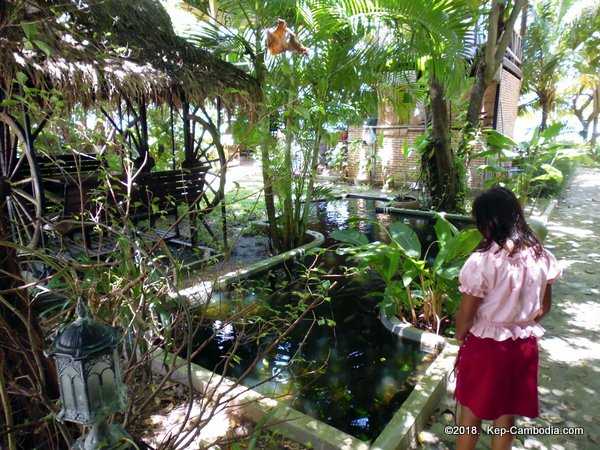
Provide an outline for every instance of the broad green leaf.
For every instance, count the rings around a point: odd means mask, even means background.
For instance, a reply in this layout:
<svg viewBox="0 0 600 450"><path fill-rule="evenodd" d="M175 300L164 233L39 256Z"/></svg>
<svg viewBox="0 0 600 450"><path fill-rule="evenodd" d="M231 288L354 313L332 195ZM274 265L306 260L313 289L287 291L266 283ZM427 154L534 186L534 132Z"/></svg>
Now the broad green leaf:
<svg viewBox="0 0 600 450"><path fill-rule="evenodd" d="M380 302L378 303L378 307L383 313L387 319L391 319L395 314L397 308L395 303L394 302L391 297L387 296L386 297L384 293L384 299Z"/></svg>
<svg viewBox="0 0 600 450"><path fill-rule="evenodd" d="M440 250L436 257L432 266L435 271L441 268L444 263L452 263L455 259L463 257L470 254L477 246L481 240L481 235L479 231L475 229L470 229L464 230L449 240Z"/></svg>
<svg viewBox="0 0 600 450"><path fill-rule="evenodd" d="M563 182L563 176L562 172L558 169L554 167L549 164L542 164L541 168L545 170L547 174L540 175L531 179L532 182L538 180L542 181L549 180L556 180L559 184Z"/></svg>
<svg viewBox="0 0 600 450"><path fill-rule="evenodd" d="M421 245L418 237L412 229L403 223L397 222L389 226L388 230L394 242L411 258L418 259L421 257Z"/></svg>
<svg viewBox="0 0 600 450"><path fill-rule="evenodd" d="M422 272L419 268L414 265L411 265L411 266L407 268L407 263L403 266L404 270L402 274L402 278L403 286L408 288L413 281L413 280L417 279Z"/></svg>
<svg viewBox="0 0 600 450"><path fill-rule="evenodd" d="M50 57L52 52L51 48L46 42L38 40L34 40L33 43L41 50L45 53L47 57Z"/></svg>
<svg viewBox="0 0 600 450"><path fill-rule="evenodd" d="M410 258L406 258L403 263L402 267L404 272L415 271L415 276L417 276L426 268L427 264L427 260L423 259L424 260L420 260Z"/></svg>
<svg viewBox="0 0 600 450"><path fill-rule="evenodd" d="M387 251L383 256L384 258L382 262L381 272L386 282L390 282L394 276L399 265L400 259L400 254L397 252L389 249L393 251Z"/></svg>
<svg viewBox="0 0 600 450"><path fill-rule="evenodd" d="M28 40L31 40L37 33L37 29L36 25L32 22L21 22L20 25L24 32Z"/></svg>
<svg viewBox="0 0 600 450"><path fill-rule="evenodd" d="M413 151L413 148L409 147L408 142L409 141L405 139L403 142L402 151L403 156L406 158L410 157Z"/></svg>
<svg viewBox="0 0 600 450"><path fill-rule="evenodd" d="M26 74L22 72L18 71L15 75L18 82L22 85L26 85L28 78Z"/></svg>
<svg viewBox="0 0 600 450"><path fill-rule="evenodd" d="M479 172L486 171L496 173L504 173L506 172L506 168L498 166L486 165L481 165L477 167L477 171Z"/></svg>
<svg viewBox="0 0 600 450"><path fill-rule="evenodd" d="M436 274L443 279L447 280L451 280L457 278L465 262L464 258L460 261L454 261L449 265L442 268L437 271L436 270Z"/></svg>
<svg viewBox="0 0 600 450"><path fill-rule="evenodd" d="M555 123L547 127L544 131L540 133L540 136L546 140L551 140L557 137L560 133L563 127L563 124L559 122L560 123Z"/></svg>
<svg viewBox="0 0 600 450"><path fill-rule="evenodd" d="M445 309L448 314L453 314L457 311L460 304L461 298L461 294L458 288L457 280L453 280L456 282L450 284L448 288L445 292L445 300L444 305Z"/></svg>
<svg viewBox="0 0 600 450"><path fill-rule="evenodd" d="M17 105L20 103L16 100L6 99L1 102L0 103L0 107L8 107L16 105Z"/></svg>
<svg viewBox="0 0 600 450"><path fill-rule="evenodd" d="M438 242L439 247L443 248L447 242L454 236L458 233L457 228L453 225L446 219L442 217L439 217L434 226Z"/></svg>
<svg viewBox="0 0 600 450"><path fill-rule="evenodd" d="M338 241L355 245L359 245L359 246L368 244L368 238L364 234L359 232L355 230L334 230L330 236Z"/></svg>
<svg viewBox="0 0 600 450"><path fill-rule="evenodd" d="M498 149L496 148L489 148L482 151L474 153L470 156L474 159L477 158L481 158L490 156L494 156L494 157L500 153Z"/></svg>
<svg viewBox="0 0 600 450"><path fill-rule="evenodd" d="M486 139L487 144L492 146L497 147L504 149L511 147L516 147L519 145L513 140L507 136L494 130L490 130Z"/></svg>
<svg viewBox="0 0 600 450"><path fill-rule="evenodd" d="M311 115L309 109L301 105L297 105L293 107L294 111L306 119L310 119Z"/></svg>

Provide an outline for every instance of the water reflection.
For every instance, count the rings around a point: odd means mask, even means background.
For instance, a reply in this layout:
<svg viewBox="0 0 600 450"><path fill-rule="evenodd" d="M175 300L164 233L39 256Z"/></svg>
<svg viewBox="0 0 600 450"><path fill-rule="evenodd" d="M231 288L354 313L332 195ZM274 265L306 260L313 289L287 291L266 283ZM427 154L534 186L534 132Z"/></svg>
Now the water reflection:
<svg viewBox="0 0 600 450"><path fill-rule="evenodd" d="M437 219L411 216L400 216L381 212L377 212L377 208L383 208L386 203L377 200L358 198L347 198L343 199L325 202L316 202L313 210L309 226L313 230L325 234L326 240L323 246L328 247L340 243L328 237L331 232L340 229L353 229L366 235L372 241L389 242L389 237L386 231L389 225L399 220L412 228L418 236L422 246L423 253L428 252L427 257L435 256L436 250L432 245L436 240L435 232L433 226ZM369 220L367 221L351 220L359 218Z"/></svg>
<svg viewBox="0 0 600 450"><path fill-rule="evenodd" d="M355 198L345 198L340 200L316 202L311 212L310 223L310 228L323 234L326 238L325 246L335 245L336 241L327 237L331 232L338 229L353 229L361 232L365 234L372 240L387 241L387 235L383 229L395 220L388 213L376 213L376 207L383 207L385 203L382 201L374 201L369 199ZM379 225L372 222L358 221L349 222L353 218L359 218L374 219L378 221Z"/></svg>

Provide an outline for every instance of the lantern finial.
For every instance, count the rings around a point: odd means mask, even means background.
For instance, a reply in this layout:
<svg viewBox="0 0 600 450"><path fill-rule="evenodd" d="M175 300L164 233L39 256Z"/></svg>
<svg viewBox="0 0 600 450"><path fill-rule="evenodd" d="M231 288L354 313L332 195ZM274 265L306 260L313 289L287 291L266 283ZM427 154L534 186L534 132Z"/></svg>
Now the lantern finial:
<svg viewBox="0 0 600 450"><path fill-rule="evenodd" d="M77 318L81 320L89 316L89 309L86 303L83 299L83 297L79 297L76 309L76 312L78 316L79 317Z"/></svg>

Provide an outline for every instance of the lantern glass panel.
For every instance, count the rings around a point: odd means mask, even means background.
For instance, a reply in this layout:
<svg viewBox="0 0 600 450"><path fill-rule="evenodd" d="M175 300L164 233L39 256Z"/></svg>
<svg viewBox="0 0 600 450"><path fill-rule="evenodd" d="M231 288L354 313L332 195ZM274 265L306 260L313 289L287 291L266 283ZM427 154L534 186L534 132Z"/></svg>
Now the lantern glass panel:
<svg viewBox="0 0 600 450"><path fill-rule="evenodd" d="M78 396L82 391L76 389L76 385L83 385L83 380L81 379L81 375L72 364L64 367L60 374L60 384L62 396L62 406L63 410L77 413L80 407L83 407L84 403Z"/></svg>
<svg viewBox="0 0 600 450"><path fill-rule="evenodd" d="M90 367L88 377L88 388L90 403L92 409L104 408L103 407L117 404L119 390L117 388L117 384L116 375L113 369L113 361L105 355L97 360L90 361Z"/></svg>

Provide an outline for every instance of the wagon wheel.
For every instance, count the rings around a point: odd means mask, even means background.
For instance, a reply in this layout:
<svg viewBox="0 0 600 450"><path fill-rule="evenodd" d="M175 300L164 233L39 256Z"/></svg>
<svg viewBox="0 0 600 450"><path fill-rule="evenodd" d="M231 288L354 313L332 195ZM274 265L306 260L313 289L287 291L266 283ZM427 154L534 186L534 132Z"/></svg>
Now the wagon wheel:
<svg viewBox="0 0 600 450"><path fill-rule="evenodd" d="M190 224L194 223L199 219L201 224L211 237L215 238L214 224L210 224L206 217L221 204L222 229L224 246L227 247L226 220L223 200L224 196L226 177L227 160L223 146L220 140L220 133L217 125L212 121L204 108L200 107L191 114L187 114L185 118L188 125L188 141L192 145L186 152L186 159L182 164L184 168L197 167L207 167L204 180L204 191L196 206L195 213L190 218ZM198 228L191 227L191 234L192 242L196 241L198 236L194 230ZM203 117L197 114L198 110L201 110Z"/></svg>
<svg viewBox="0 0 600 450"><path fill-rule="evenodd" d="M37 165L31 144L26 140L26 133L13 117L4 112L0 112L0 178L6 198L6 206L5 210L14 242L29 248L34 248L39 244L41 236L41 225L43 197Z"/></svg>
<svg viewBox="0 0 600 450"><path fill-rule="evenodd" d="M194 115L189 118L194 122L199 123L202 127L199 133L191 133L194 138L194 150L195 160L190 163L196 166L200 166L209 168L206 174L205 183L206 187L201 201L198 206L201 214L209 213L217 207L223 198L224 194L226 179L227 157L223 146L220 140L220 134L213 123L198 116ZM208 143L204 140L208 132L212 142Z"/></svg>
<svg viewBox="0 0 600 450"><path fill-rule="evenodd" d="M226 178L226 167L227 162L223 147L219 142L214 142L213 144L209 144L199 156L198 161L203 165L210 167L206 175L206 188L203 197L204 202L201 205L205 212L209 212L216 208L224 197L224 193Z"/></svg>

